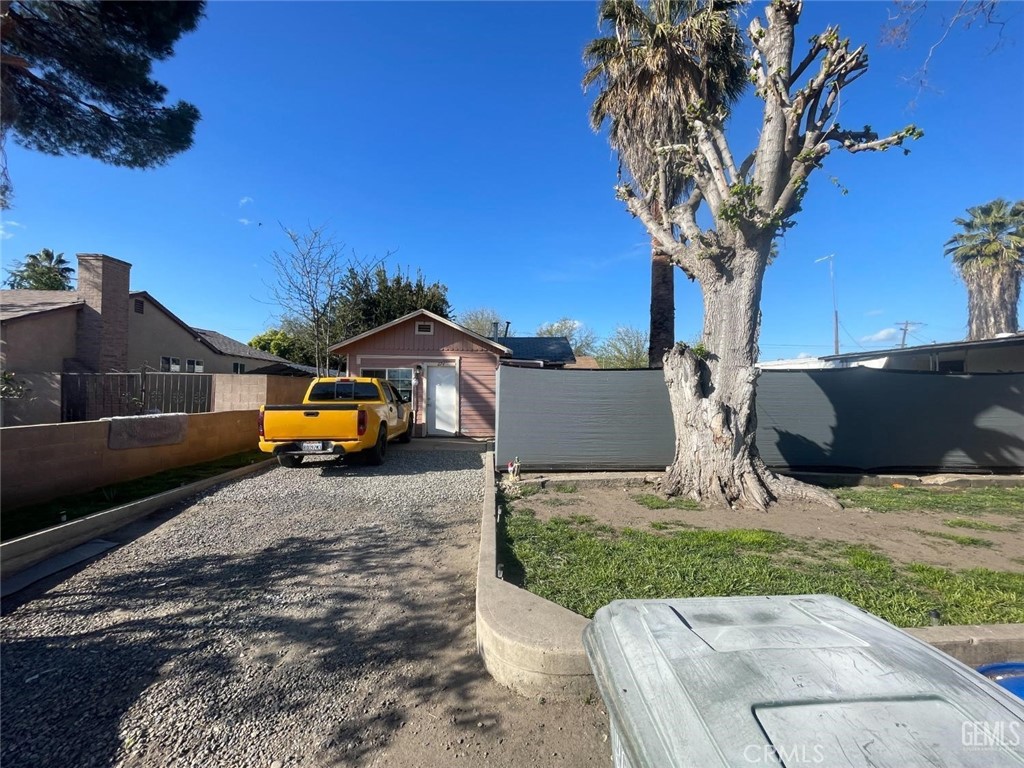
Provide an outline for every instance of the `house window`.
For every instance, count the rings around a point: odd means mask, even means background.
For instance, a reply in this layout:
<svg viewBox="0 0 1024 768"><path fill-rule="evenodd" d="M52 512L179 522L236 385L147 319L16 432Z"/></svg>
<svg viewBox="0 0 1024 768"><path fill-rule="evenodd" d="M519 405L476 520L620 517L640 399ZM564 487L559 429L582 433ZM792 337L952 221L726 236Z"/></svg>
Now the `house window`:
<svg viewBox="0 0 1024 768"><path fill-rule="evenodd" d="M417 322L415 326L415 335L433 335L434 330L434 326L433 322Z"/></svg>
<svg viewBox="0 0 1024 768"><path fill-rule="evenodd" d="M191 373L204 373L204 361L199 359L186 359L186 372Z"/></svg>
<svg viewBox="0 0 1024 768"><path fill-rule="evenodd" d="M140 299L134 299L134 312L140 314L144 314L144 301Z"/></svg>
<svg viewBox="0 0 1024 768"><path fill-rule="evenodd" d="M408 398L411 403L413 387L412 386L413 372L411 368L399 368L375 369L363 368L360 374L364 377L369 377L387 380L391 383L403 398Z"/></svg>
<svg viewBox="0 0 1024 768"><path fill-rule="evenodd" d="M245 373L246 368L244 363L233 363L233 374L241 374Z"/></svg>
<svg viewBox="0 0 1024 768"><path fill-rule="evenodd" d="M964 373L965 369L964 360L947 360L938 362L938 372L943 373Z"/></svg>
<svg viewBox="0 0 1024 768"><path fill-rule="evenodd" d="M181 372L180 358L165 356L161 357L160 370L162 372Z"/></svg>

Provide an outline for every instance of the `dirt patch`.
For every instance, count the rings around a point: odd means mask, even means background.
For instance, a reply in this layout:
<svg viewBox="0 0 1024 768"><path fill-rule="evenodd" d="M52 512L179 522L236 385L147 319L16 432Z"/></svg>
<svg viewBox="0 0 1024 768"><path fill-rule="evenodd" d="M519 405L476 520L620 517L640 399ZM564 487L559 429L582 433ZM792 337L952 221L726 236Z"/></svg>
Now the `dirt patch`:
<svg viewBox="0 0 1024 768"><path fill-rule="evenodd" d="M724 509L650 509L634 500L638 495L654 493L650 487L594 488L579 484L561 484L553 477L542 491L515 502L516 509L532 508L541 519L582 515L618 529L630 528L670 535L672 530L689 527L722 530L740 528L769 530L793 537L858 544L874 548L900 563L919 563L956 569L984 568L998 571L1024 572L1024 544L1020 518L996 514L971 515L970 520L1005 528L1001 531L951 528L944 523L958 516L947 511L879 512L853 507L836 511L815 506L790 504L774 507L767 512L748 512ZM970 537L986 544L968 544L949 539L949 536Z"/></svg>

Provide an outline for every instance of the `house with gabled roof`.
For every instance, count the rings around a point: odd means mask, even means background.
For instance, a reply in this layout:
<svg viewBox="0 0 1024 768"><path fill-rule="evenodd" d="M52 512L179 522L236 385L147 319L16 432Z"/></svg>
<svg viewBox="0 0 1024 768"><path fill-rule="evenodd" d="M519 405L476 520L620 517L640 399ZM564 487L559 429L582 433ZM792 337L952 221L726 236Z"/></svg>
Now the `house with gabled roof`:
<svg viewBox="0 0 1024 768"><path fill-rule="evenodd" d="M215 331L191 327L146 291L133 291L128 296L129 310L127 365L129 370L193 373L245 373L262 366L289 362L280 357L252 347Z"/></svg>
<svg viewBox="0 0 1024 768"><path fill-rule="evenodd" d="M82 418L96 410L82 403L102 403L101 413L124 403L119 381L92 382L91 386L112 387L110 399L106 389L94 397L88 395L82 378L68 374L184 373L231 374L289 362L275 355L257 350L215 331L192 328L145 291L129 292L130 264L103 254L78 254L78 289L71 291L0 290L0 366L28 395L3 402L3 425L44 423ZM230 391L254 389L248 383L223 381L217 388L220 410L240 407L244 398L229 396ZM212 381L188 380L196 400L210 404L213 398L201 393L213 386Z"/></svg>
<svg viewBox="0 0 1024 768"><path fill-rule="evenodd" d="M189 326L146 291L129 291L130 264L103 254L78 254L78 289L71 291L0 290L0 367L19 374L42 373L103 373L147 370L188 373L240 373L269 364L289 362L275 355L253 348L217 332Z"/></svg>
<svg viewBox="0 0 1024 768"><path fill-rule="evenodd" d="M412 403L416 436L463 436L480 438L493 437L495 432L496 374L498 366L504 364L559 368L576 361L565 337L509 337L489 338L426 310L421 309L332 346L330 353L347 358L347 371L354 376L371 376L389 380Z"/></svg>

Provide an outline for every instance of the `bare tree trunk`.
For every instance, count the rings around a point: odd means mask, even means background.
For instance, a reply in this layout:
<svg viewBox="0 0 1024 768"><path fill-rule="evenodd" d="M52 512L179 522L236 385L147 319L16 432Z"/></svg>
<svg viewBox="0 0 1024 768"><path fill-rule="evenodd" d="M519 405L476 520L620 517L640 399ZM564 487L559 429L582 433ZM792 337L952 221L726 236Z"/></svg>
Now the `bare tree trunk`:
<svg viewBox="0 0 1024 768"><path fill-rule="evenodd" d="M1001 333L1015 333L1018 329L1018 318L1017 309L1020 296L1021 272L1012 264L1005 265L1001 264L993 268L982 269L977 267L962 274L968 292L968 333L967 340L971 341L991 338Z"/></svg>
<svg viewBox="0 0 1024 768"><path fill-rule="evenodd" d="M717 276L704 284L705 308L704 338L697 347L676 346L665 358L664 373L669 392L676 432L676 450L673 464L667 468L662 487L668 495L685 495L702 502L730 507L763 510L781 499L809 501L833 508L841 507L832 495L821 489L772 473L761 460L755 443L756 423L755 393L758 370L755 365L760 321L760 297L764 259L752 252L738 255L727 277Z"/></svg>
<svg viewBox="0 0 1024 768"><path fill-rule="evenodd" d="M652 243L651 272L651 287L649 353L649 368L656 369L662 368L664 355L674 346L675 317L674 304L674 266L665 252Z"/></svg>

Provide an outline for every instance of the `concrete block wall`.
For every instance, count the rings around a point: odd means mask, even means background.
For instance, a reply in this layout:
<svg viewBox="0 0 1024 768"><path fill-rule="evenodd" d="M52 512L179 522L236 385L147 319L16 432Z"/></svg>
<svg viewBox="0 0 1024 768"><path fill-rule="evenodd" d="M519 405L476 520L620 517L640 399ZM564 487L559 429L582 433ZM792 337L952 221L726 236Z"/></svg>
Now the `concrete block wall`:
<svg viewBox="0 0 1024 768"><path fill-rule="evenodd" d="M239 410L257 410L261 404L265 403L268 376L258 375L213 374L212 399L214 413Z"/></svg>
<svg viewBox="0 0 1024 768"><path fill-rule="evenodd" d="M14 508L47 501L62 496L86 492L102 486L134 479L170 469L209 461L236 453L257 448L257 416L254 410L189 415L187 439L179 444L111 451L107 446L109 422L101 421L10 427L0 429L0 506Z"/></svg>
<svg viewBox="0 0 1024 768"><path fill-rule="evenodd" d="M216 374L213 378L213 407L215 412L242 410L258 410L262 404L284 404L301 402L309 383L310 379L285 376Z"/></svg>
<svg viewBox="0 0 1024 768"><path fill-rule="evenodd" d="M312 380L311 378L284 376L267 376L266 398L265 402L269 404L288 404L301 402Z"/></svg>

